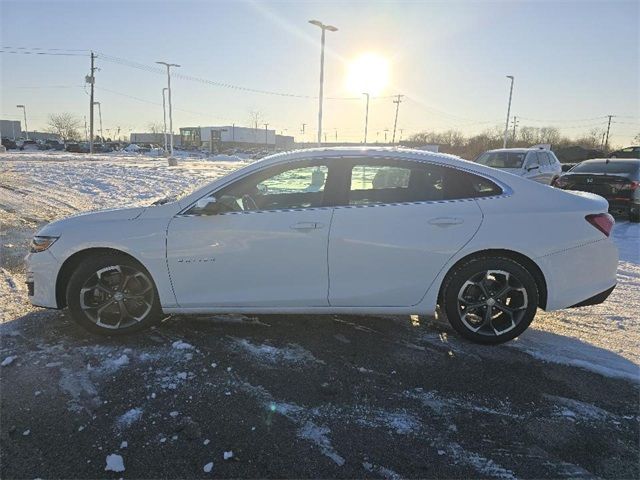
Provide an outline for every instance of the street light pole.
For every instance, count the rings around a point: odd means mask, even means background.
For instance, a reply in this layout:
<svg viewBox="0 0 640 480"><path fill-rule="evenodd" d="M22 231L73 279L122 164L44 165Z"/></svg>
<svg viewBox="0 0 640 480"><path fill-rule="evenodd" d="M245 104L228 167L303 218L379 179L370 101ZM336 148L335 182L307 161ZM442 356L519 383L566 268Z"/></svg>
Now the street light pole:
<svg viewBox="0 0 640 480"><path fill-rule="evenodd" d="M326 25L317 20L310 20L309 23L318 27L321 28L321 47L320 70L319 104L318 123L318 137L317 142L319 147L322 142L322 125L323 93L324 71L324 57L325 35L326 31L334 32L338 30L336 27L330 25Z"/></svg>
<svg viewBox="0 0 640 480"><path fill-rule="evenodd" d="M503 144L503 148L506 148L509 123L510 116L510 112L512 97L514 81L514 76L508 75L505 77L511 79L511 83L510 90L508 105L505 128L504 133Z"/></svg>
<svg viewBox="0 0 640 480"><path fill-rule="evenodd" d="M26 109L25 105L16 105L17 108L19 108L23 109L24 120L25 126L25 132L26 140L29 140L28 133L27 118L26 113Z"/></svg>
<svg viewBox="0 0 640 480"><path fill-rule="evenodd" d="M167 72L167 87L168 93L169 115L169 124L170 146L170 155L173 156L174 152L174 140L173 136L172 115L172 105L171 86L171 82L170 67L181 67L177 64L166 63L168 62L157 61L156 63L166 66Z"/></svg>
<svg viewBox="0 0 640 480"><path fill-rule="evenodd" d="M362 94L366 96L366 107L365 120L364 141L363 143L366 144L367 142L368 123L369 103L370 96L369 93L364 93Z"/></svg>
<svg viewBox="0 0 640 480"><path fill-rule="evenodd" d="M165 154L167 151L168 144L167 139L167 132L166 111L166 106L165 93L168 89L166 87L162 89L163 105L163 125L164 123L163 130L164 144L164 148Z"/></svg>
<svg viewBox="0 0 640 480"><path fill-rule="evenodd" d="M98 106L99 114L100 134L101 142L104 142L103 131L102 121L101 110L101 103L99 102L94 102L94 104Z"/></svg>

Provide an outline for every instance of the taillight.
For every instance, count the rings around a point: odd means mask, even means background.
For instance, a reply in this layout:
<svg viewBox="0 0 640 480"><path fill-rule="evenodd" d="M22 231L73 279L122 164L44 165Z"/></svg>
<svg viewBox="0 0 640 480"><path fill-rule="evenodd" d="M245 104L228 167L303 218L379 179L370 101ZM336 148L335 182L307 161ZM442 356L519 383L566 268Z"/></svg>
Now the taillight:
<svg viewBox="0 0 640 480"><path fill-rule="evenodd" d="M620 190L629 190L634 191L640 188L640 182L636 181L632 181L631 183L625 184L620 187Z"/></svg>
<svg viewBox="0 0 640 480"><path fill-rule="evenodd" d="M585 219L592 225L608 237L609 237L615 223L614 218L610 214L606 213L601 213L599 214L591 214L586 216Z"/></svg>
<svg viewBox="0 0 640 480"><path fill-rule="evenodd" d="M554 179L551 184L554 187L561 188L565 187L569 184L568 183L567 179L561 176Z"/></svg>

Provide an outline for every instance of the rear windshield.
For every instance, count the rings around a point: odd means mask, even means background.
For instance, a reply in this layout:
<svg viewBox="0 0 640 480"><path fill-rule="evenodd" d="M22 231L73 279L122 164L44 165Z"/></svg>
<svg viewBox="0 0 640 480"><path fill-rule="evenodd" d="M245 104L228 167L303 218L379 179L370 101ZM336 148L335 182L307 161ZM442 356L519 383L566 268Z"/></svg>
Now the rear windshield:
<svg viewBox="0 0 640 480"><path fill-rule="evenodd" d="M571 169L571 173L616 174L636 174L640 169L640 162L626 161L612 161L608 162L603 161L599 162L584 162L577 165Z"/></svg>
<svg viewBox="0 0 640 480"><path fill-rule="evenodd" d="M526 152L515 152L498 151L494 152L486 152L477 158L475 162L494 168L521 168L523 164L526 154Z"/></svg>

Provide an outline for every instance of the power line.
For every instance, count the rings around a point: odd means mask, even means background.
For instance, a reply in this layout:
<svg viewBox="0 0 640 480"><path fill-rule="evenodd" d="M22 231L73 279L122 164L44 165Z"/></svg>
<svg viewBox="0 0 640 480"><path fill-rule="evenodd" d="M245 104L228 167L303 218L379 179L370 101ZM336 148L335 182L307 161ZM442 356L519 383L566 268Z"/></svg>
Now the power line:
<svg viewBox="0 0 640 480"><path fill-rule="evenodd" d="M48 51L54 51L77 52L83 52L90 53L90 51L86 49L71 49L63 48L65 49L55 48L30 47L22 47L4 46L0 46L0 48L5 48L15 50L25 50Z"/></svg>
<svg viewBox="0 0 640 480"><path fill-rule="evenodd" d="M51 52L29 51L22 51L10 50L0 49L0 53L16 54L33 55L57 56L79 56L86 57L86 54L72 53L61 53Z"/></svg>

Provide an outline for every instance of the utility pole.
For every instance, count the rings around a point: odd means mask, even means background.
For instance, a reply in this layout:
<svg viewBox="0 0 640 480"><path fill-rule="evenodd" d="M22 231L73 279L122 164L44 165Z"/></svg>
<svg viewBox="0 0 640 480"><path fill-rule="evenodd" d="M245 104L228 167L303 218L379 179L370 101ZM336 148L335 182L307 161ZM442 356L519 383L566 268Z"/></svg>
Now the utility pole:
<svg viewBox="0 0 640 480"><path fill-rule="evenodd" d="M512 97L514 81L514 76L508 75L505 77L511 79L511 83L510 90L508 105L505 128L504 133L503 144L503 148L506 148L507 142L508 127L510 115L510 112Z"/></svg>
<svg viewBox="0 0 640 480"><path fill-rule="evenodd" d="M400 129L400 133L399 142L402 140L403 130L404 129Z"/></svg>
<svg viewBox="0 0 640 480"><path fill-rule="evenodd" d="M264 124L265 130L265 145L269 144L268 143L268 123L266 123Z"/></svg>
<svg viewBox="0 0 640 480"><path fill-rule="evenodd" d="M606 137L603 145L602 148L605 152L608 150L608 145L609 135L610 131L611 121L614 116L615 115L608 115L608 124L606 133Z"/></svg>
<svg viewBox="0 0 640 480"><path fill-rule="evenodd" d="M87 137L88 135L87 126L86 115L84 117L84 125L85 141L89 140L88 139Z"/></svg>
<svg viewBox="0 0 640 480"><path fill-rule="evenodd" d="M318 139L317 137L318 147L321 143L322 133L322 120L323 98L324 67L325 34L327 30L331 32L335 32L338 30L335 26L323 24L323 23L317 20L310 20L309 23L318 27L321 29L321 47L320 70L319 104L318 123Z"/></svg>
<svg viewBox="0 0 640 480"><path fill-rule="evenodd" d="M512 142L515 142L516 136L517 119L517 116L514 115L513 120L513 129L512 138Z"/></svg>
<svg viewBox="0 0 640 480"><path fill-rule="evenodd" d="M386 144L387 142L387 138L388 130L386 127L384 130L384 140Z"/></svg>
<svg viewBox="0 0 640 480"><path fill-rule="evenodd" d="M233 123L232 126L232 142L235 143L235 123Z"/></svg>
<svg viewBox="0 0 640 480"><path fill-rule="evenodd" d="M162 89L163 109L163 130L164 144L164 148L165 154L166 154L168 147L167 127L166 116L166 106L165 93L168 89L166 87Z"/></svg>
<svg viewBox="0 0 640 480"><path fill-rule="evenodd" d="M90 84L90 116L89 125L90 123L89 132L89 145L90 153L93 154L94 150L93 143L94 145L94 97L95 75L95 60L96 56L92 50L91 52L90 59L91 63L90 70L90 75L86 78Z"/></svg>
<svg viewBox="0 0 640 480"><path fill-rule="evenodd" d="M396 95L397 99L392 102L396 104L396 108L394 124L392 142L393 145L395 143L396 131L398 116L399 106L402 100L400 99L404 96L402 95Z"/></svg>
<svg viewBox="0 0 640 480"><path fill-rule="evenodd" d="M370 96L369 93L364 93L362 94L366 96L366 107L365 120L364 141L363 143L365 144L367 143L368 123L369 103Z"/></svg>
<svg viewBox="0 0 640 480"><path fill-rule="evenodd" d="M333 129L335 130L335 141L337 144L338 138L338 131L337 129Z"/></svg>

